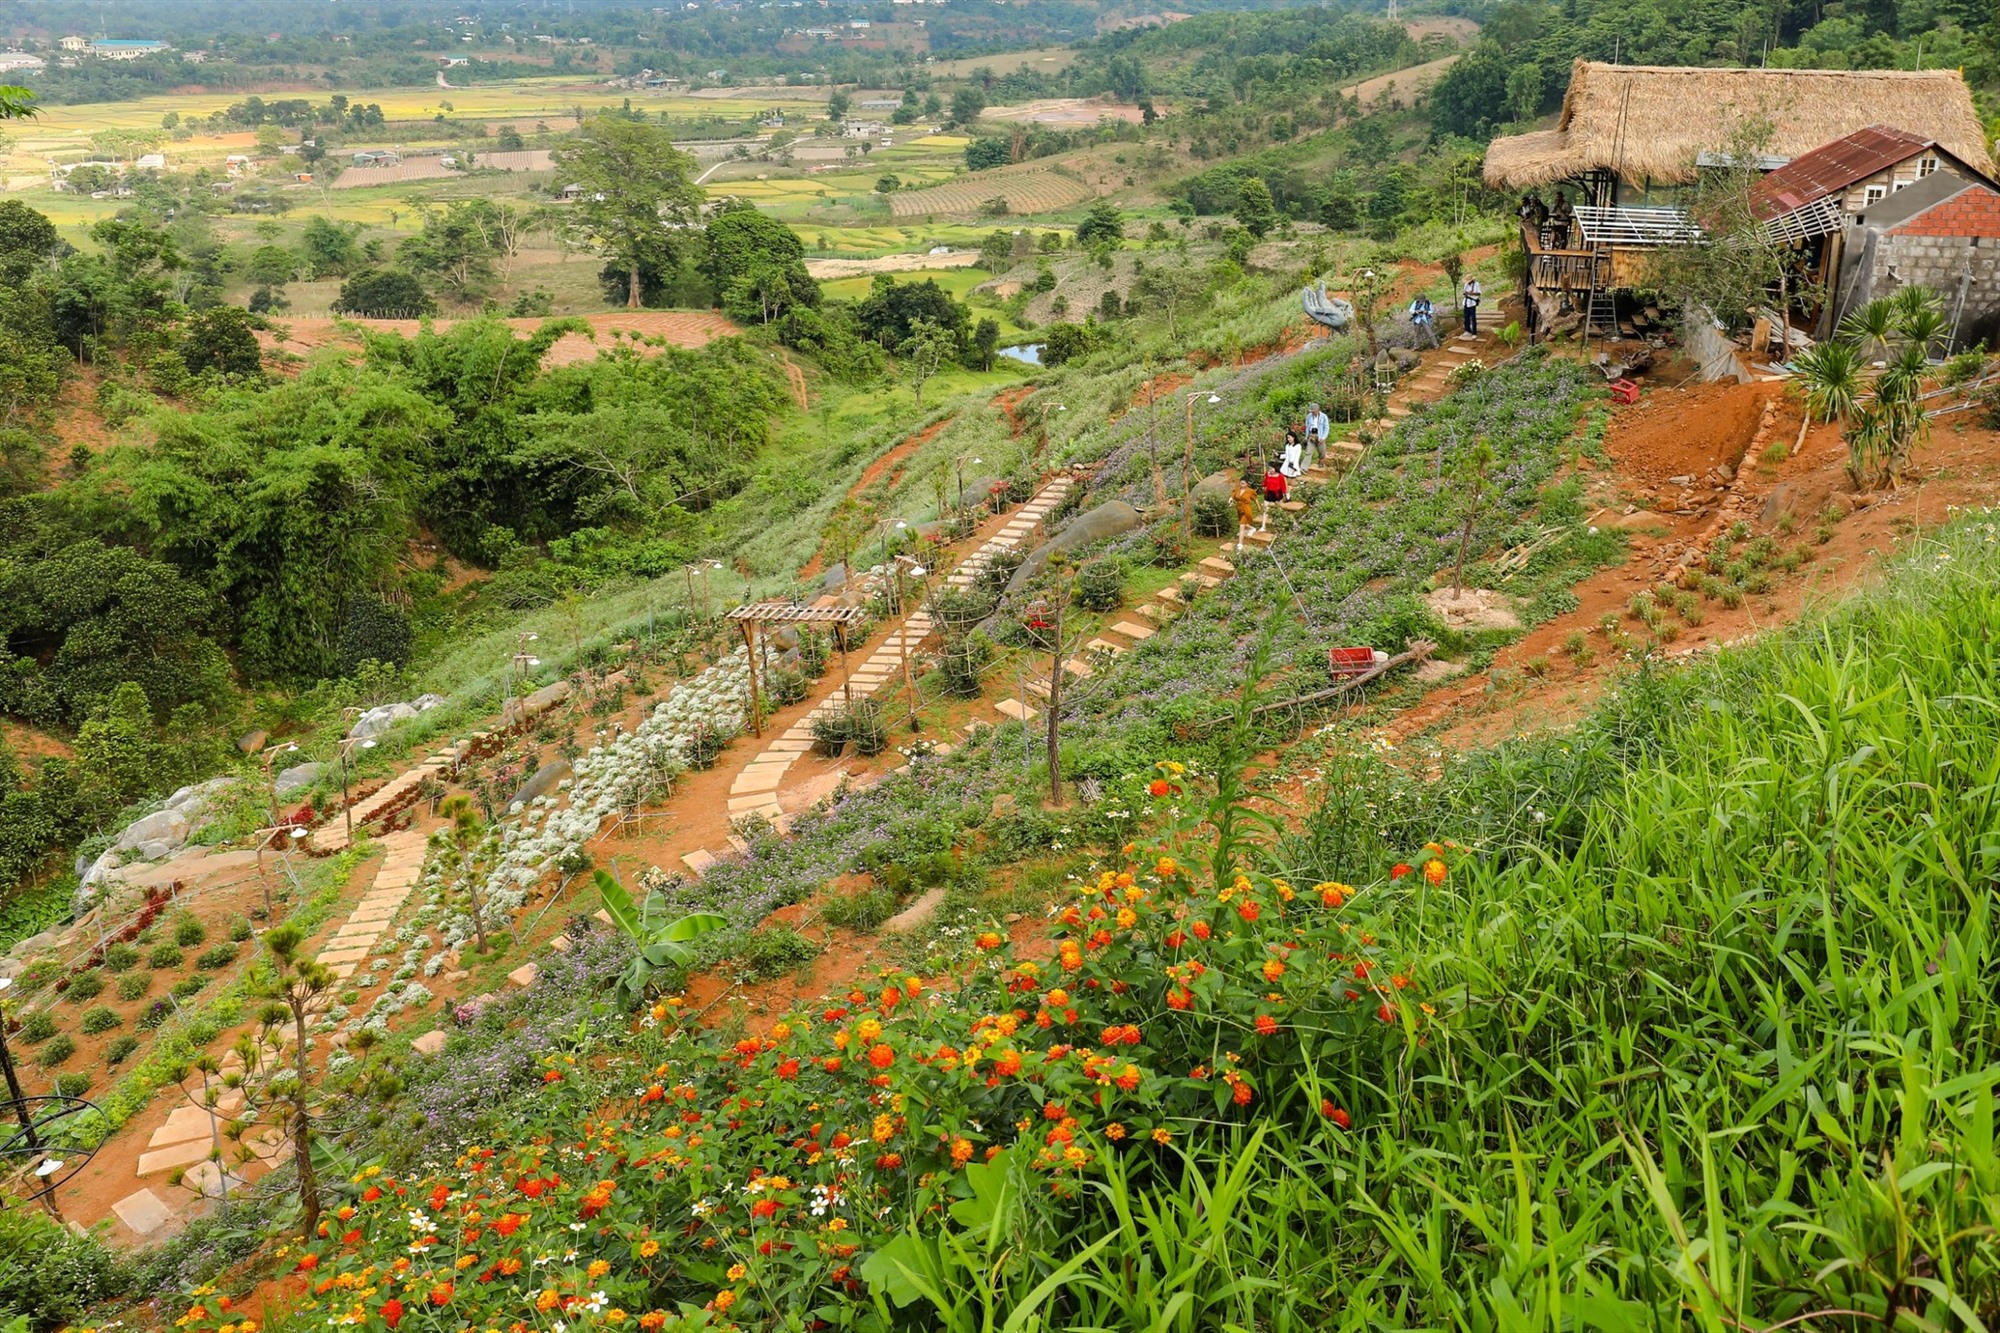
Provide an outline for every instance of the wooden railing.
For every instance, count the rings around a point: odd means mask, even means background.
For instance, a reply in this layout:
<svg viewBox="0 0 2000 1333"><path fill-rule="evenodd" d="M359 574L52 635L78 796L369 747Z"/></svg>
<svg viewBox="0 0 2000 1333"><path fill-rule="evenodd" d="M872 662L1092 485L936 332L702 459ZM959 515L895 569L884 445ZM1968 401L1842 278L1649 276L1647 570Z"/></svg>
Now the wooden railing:
<svg viewBox="0 0 2000 1333"><path fill-rule="evenodd" d="M1582 292L1594 287L1610 286L1611 264L1609 252L1604 250L1559 248L1543 244L1543 230L1522 224L1522 237L1528 258L1530 283L1535 289L1547 292L1567 290Z"/></svg>

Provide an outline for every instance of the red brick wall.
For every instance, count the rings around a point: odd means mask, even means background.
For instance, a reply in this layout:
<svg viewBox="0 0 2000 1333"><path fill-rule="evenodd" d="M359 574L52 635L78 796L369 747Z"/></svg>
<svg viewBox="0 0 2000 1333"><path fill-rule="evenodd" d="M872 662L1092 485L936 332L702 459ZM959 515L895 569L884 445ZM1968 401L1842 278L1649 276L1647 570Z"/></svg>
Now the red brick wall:
<svg viewBox="0 0 2000 1333"><path fill-rule="evenodd" d="M1915 236L2000 238L2000 192L1981 186L1974 186L1891 229L1891 236Z"/></svg>

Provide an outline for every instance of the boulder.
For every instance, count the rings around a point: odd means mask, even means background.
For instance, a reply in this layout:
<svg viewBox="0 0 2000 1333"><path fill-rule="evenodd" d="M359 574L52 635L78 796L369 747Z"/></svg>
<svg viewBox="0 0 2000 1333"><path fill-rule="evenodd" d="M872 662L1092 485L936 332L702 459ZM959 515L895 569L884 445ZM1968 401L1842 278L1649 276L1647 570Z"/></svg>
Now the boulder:
<svg viewBox="0 0 2000 1333"><path fill-rule="evenodd" d="M279 773L274 782L274 793L281 798L314 785L325 770L326 765L319 762L308 762L288 768Z"/></svg>
<svg viewBox="0 0 2000 1333"><path fill-rule="evenodd" d="M127 826L113 846L114 851L129 851L137 849L141 844L167 844L170 849L183 843L192 831L191 820L183 810L170 807L146 816Z"/></svg>
<svg viewBox="0 0 2000 1333"><path fill-rule="evenodd" d="M269 736L267 730L255 729L244 734L236 740L237 749L246 755L257 753L268 744Z"/></svg>
<svg viewBox="0 0 2000 1333"><path fill-rule="evenodd" d="M535 716L557 706L569 698L572 688L571 682L567 679L561 679L532 693L520 702L525 716Z"/></svg>
<svg viewBox="0 0 2000 1333"><path fill-rule="evenodd" d="M571 774L571 767L567 761L557 760L543 766L534 773L508 803L506 809L509 816L519 813L537 797L551 794L556 791L561 782Z"/></svg>
<svg viewBox="0 0 2000 1333"><path fill-rule="evenodd" d="M365 711L357 717L349 733L350 738L363 738L380 735L394 725L443 704L445 700L443 696L427 693L411 701L386 704Z"/></svg>
<svg viewBox="0 0 2000 1333"><path fill-rule="evenodd" d="M1206 495L1218 495L1226 499L1232 495L1239 480L1237 473L1226 470L1211 474L1195 484L1191 492L1197 498Z"/></svg>
<svg viewBox="0 0 2000 1333"><path fill-rule="evenodd" d="M398 722L414 717L418 712L410 703L398 702L366 710L357 717L349 733L352 738L365 738L380 735Z"/></svg>
<svg viewBox="0 0 2000 1333"><path fill-rule="evenodd" d="M1006 591L1011 594L1031 582L1054 554L1075 550L1137 528L1142 522L1139 512L1125 501L1110 501L1076 517L1053 538L1029 554L1010 580Z"/></svg>

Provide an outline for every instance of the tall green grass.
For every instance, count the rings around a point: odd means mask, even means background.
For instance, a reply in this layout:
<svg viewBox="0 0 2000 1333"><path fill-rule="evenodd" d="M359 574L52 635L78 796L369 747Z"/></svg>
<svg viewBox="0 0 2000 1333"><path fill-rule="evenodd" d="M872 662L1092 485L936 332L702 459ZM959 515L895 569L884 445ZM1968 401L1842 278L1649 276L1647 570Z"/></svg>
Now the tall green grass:
<svg viewBox="0 0 2000 1333"><path fill-rule="evenodd" d="M1120 1166L1055 1215L1030 1200L981 1220L977 1253L1015 1257L953 1268L951 1235L936 1246L941 1327L1009 1326L1114 1329L1977 1329L2000 1320L2000 1162L1993 1131L2000 1062L1992 917L2000 844L2000 527L1983 518L1959 524L1904 562L1880 588L1808 626L1647 681L1569 736L1469 767L1423 807L1435 836L1477 844L1442 885L1412 874L1375 898L1371 923L1411 980L1402 1018L1370 1042L1301 1036L1307 1078L1274 1094L1261 1121L1194 1134L1173 1164ZM1317 876L1334 867L1300 864L1332 846L1365 863L1376 831L1309 829L1281 843L1272 867ZM1308 824L1380 819L1331 800ZM1037 1285L1078 1254L1087 1258L1055 1296ZM1334 1129L1318 1112L1323 1097L1354 1114L1352 1130Z"/></svg>

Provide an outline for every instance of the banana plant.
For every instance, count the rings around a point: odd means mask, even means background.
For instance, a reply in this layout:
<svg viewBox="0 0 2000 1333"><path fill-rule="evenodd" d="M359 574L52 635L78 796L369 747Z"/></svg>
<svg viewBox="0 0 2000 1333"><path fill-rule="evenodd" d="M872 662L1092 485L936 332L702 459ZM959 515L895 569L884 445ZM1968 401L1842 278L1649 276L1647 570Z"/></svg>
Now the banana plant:
<svg viewBox="0 0 2000 1333"><path fill-rule="evenodd" d="M620 1004L628 1009L639 1003L664 972L686 966L694 957L692 942L729 924L725 917L712 913L690 913L671 918L668 902L657 890L649 892L638 905L620 882L606 871L595 871L595 882L607 912L616 927L634 941L637 950L631 964L615 983L614 992Z"/></svg>

